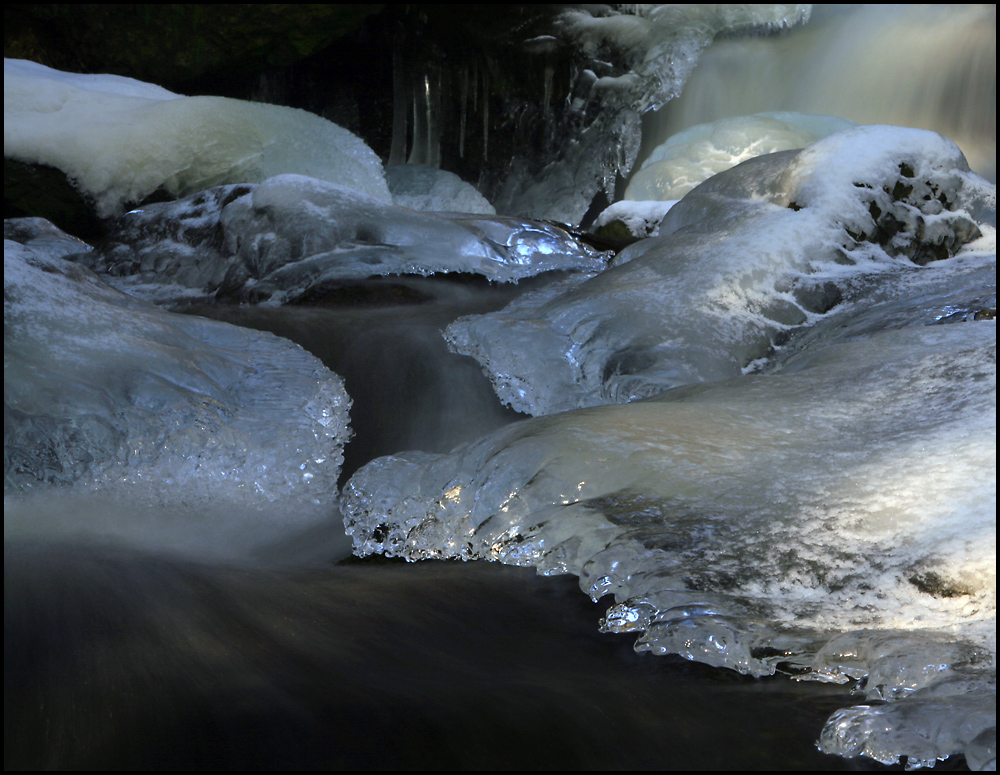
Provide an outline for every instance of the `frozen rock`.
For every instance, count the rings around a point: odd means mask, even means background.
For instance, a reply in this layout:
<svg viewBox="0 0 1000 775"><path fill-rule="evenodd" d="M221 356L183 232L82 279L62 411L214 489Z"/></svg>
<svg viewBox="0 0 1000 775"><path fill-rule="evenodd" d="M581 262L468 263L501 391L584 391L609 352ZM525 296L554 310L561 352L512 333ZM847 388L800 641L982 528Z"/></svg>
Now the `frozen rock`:
<svg viewBox="0 0 1000 775"><path fill-rule="evenodd" d="M787 151L752 159L706 181L670 210L659 227L659 237L643 240L620 252L609 270L555 297L549 292L523 296L501 312L462 318L449 327L445 334L455 351L475 357L489 374L501 399L517 410L537 415L646 397L680 385L730 378L765 367L781 348L793 348L795 335L915 271L949 271L929 263L953 256L985 232L990 241L995 233L995 187L970 172L956 145L934 133L888 127L860 127L826 137L801 152ZM988 262L995 268L995 246Z"/></svg>
<svg viewBox="0 0 1000 775"><path fill-rule="evenodd" d="M495 215L495 209L474 187L453 173L423 165L396 165L385 168L386 179L395 205L419 211L442 212L456 212Z"/></svg>
<svg viewBox="0 0 1000 775"><path fill-rule="evenodd" d="M611 205L599 214L592 227L592 231L599 236L615 239L625 239L629 242L650 237L658 236L660 224L677 200L665 201L640 201L622 200Z"/></svg>
<svg viewBox="0 0 1000 775"><path fill-rule="evenodd" d="M301 173L347 186L387 203L390 197L378 156L360 139L347 130L304 110L218 97L182 97L155 86L116 76L68 74L22 60L4 60L4 156L22 162L47 165L63 171L80 189L94 199L102 218L120 213L124 204L139 201L160 188L178 197L221 184L255 182L283 173Z"/></svg>
<svg viewBox="0 0 1000 775"><path fill-rule="evenodd" d="M663 139L678 130L728 117L778 111L831 114L863 124L880 124L922 128L943 134L958 143L974 171L996 182L996 109L992 96L996 91L996 9L991 5L876 4L816 5L809 23L789 30L787 34L720 38L703 52L681 95L644 128L652 138Z"/></svg>
<svg viewBox="0 0 1000 775"><path fill-rule="evenodd" d="M680 389L627 405L597 407L522 421L444 455L410 452L376 460L358 472L345 487L341 505L358 554L380 552L413 560L432 558L486 559L535 567L541 574L572 573L593 599L612 593L616 601L601 623L606 631L639 633L636 649L667 653L760 676L778 671L822 681L863 680L871 699L891 702L885 709L855 709L831 720L823 747L849 756L863 751L885 762L903 754L920 761L961 752L995 724L996 578L995 515L995 322L885 330L868 338L803 353L779 375L746 377Z"/></svg>
<svg viewBox="0 0 1000 775"><path fill-rule="evenodd" d="M5 319L4 407L5 411L5 494L69 488L118 496L138 492L146 503L167 504L223 501L253 505L288 502L329 512L347 438L349 399L339 378L299 347L276 336L199 318L168 313L110 288L88 270L29 246L5 239L4 265Z"/></svg>
<svg viewBox="0 0 1000 775"><path fill-rule="evenodd" d="M65 232L43 218L34 217L28 218L5 219L4 224L4 239L19 243L30 248L35 252L51 258L58 258L90 252L92 248L89 244Z"/></svg>
<svg viewBox="0 0 1000 775"><path fill-rule="evenodd" d="M811 5L796 4L650 4L628 5L575 5L560 13L554 27L562 45L574 49L577 62L570 92L555 111L545 107L543 116L557 116L551 128L557 150L544 165L516 159L499 195L491 198L500 213L578 224L600 190L613 197L616 177L630 173L639 149L642 131L641 114L658 109L678 95L694 69L702 51L719 33L738 35L785 29L809 20Z"/></svg>
<svg viewBox="0 0 1000 775"><path fill-rule="evenodd" d="M666 201L679 199L708 178L756 156L801 148L831 134L855 126L854 122L836 117L788 112L776 112L722 119L708 124L699 125L675 134L654 150L631 179L625 193L625 199L643 201Z"/></svg>
<svg viewBox="0 0 1000 775"><path fill-rule="evenodd" d="M152 205L129 213L119 220L108 241L84 261L119 287L160 300L191 294L206 294L242 300L284 301L331 283L388 275L457 272L473 273L508 283L553 270L598 271L606 266L605 257L554 225L503 217L455 213L422 213L384 203L348 188L304 176L283 175L256 185L217 187L176 202Z"/></svg>

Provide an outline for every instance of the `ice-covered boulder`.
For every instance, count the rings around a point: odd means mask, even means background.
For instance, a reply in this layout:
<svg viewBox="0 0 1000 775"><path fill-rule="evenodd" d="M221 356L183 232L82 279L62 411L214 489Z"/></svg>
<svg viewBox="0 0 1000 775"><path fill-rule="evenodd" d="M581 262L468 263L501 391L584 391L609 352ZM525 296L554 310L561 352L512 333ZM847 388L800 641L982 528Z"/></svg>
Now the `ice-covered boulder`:
<svg viewBox="0 0 1000 775"><path fill-rule="evenodd" d="M633 176L625 192L625 199L641 201L666 201L679 199L708 178L751 158L780 151L802 148L828 135L855 126L854 122L839 117L788 112L776 112L729 118L693 127L673 135L653 150Z"/></svg>
<svg viewBox="0 0 1000 775"><path fill-rule="evenodd" d="M677 200L660 201L654 200L641 201L621 200L602 211L592 226L591 231L599 237L631 243L639 239L658 236L660 224Z"/></svg>
<svg viewBox="0 0 1000 775"><path fill-rule="evenodd" d="M318 504L329 514L347 438L349 399L339 378L300 347L272 335L199 318L168 313L110 288L86 268L56 257L67 246L32 238L30 224L23 225L20 236L27 244L5 239L4 260L5 321L4 436L5 494L66 488L117 495L133 494L148 503L167 504L225 501L250 505L289 502L310 508Z"/></svg>
<svg viewBox="0 0 1000 775"><path fill-rule="evenodd" d="M472 213L492 215L496 212L492 205L474 187L453 173L424 165L408 164L386 167L385 174L394 204L419 211Z"/></svg>
<svg viewBox="0 0 1000 775"><path fill-rule="evenodd" d="M573 573L593 599L612 593L616 602L601 622L606 631L639 633L636 649L667 653L760 676L780 671L823 682L862 679L869 700L899 702L884 708L856 708L833 717L822 741L827 751L891 761L904 754L919 762L968 750L982 755L980 737L995 725L996 577L995 359L996 327L993 321L907 328L802 353L778 375L745 377L679 389L633 404L590 408L522 421L444 455L410 452L379 459L357 472L342 492L342 508L358 554L380 552L413 560L429 558L487 559L535 567L541 574Z"/></svg>
<svg viewBox="0 0 1000 775"><path fill-rule="evenodd" d="M537 415L646 397L680 385L725 379L765 367L775 355L794 346L794 336L911 273L948 271L940 263L986 232L986 266L995 271L995 187L970 172L960 151L951 141L930 132L889 127L859 127L827 137L800 152L787 151L754 158L706 181L670 210L659 227L660 237L640 241L619 253L612 268L587 281L525 295L500 312L458 319L445 333L454 350L477 358L489 375L501 399L518 410Z"/></svg>
<svg viewBox="0 0 1000 775"><path fill-rule="evenodd" d="M140 201L160 188L178 197L221 184L255 182L283 173L303 173L355 189L384 202L390 199L380 160L365 143L347 130L304 110L218 97L183 97L156 86L117 76L63 73L29 61L4 59L4 158L54 167L65 173L81 190L94 199L101 217L120 213L124 204Z"/></svg>
<svg viewBox="0 0 1000 775"><path fill-rule="evenodd" d="M388 275L458 272L479 274L491 280L513 282L551 270L599 271L607 265L604 256L552 224L495 216L454 213L421 213L377 200L351 189L299 175L282 175L259 184L217 187L175 202L151 205L128 213L117 222L108 240L83 260L90 266L130 292L162 299L187 294L206 294L242 300L286 301L328 284Z"/></svg>

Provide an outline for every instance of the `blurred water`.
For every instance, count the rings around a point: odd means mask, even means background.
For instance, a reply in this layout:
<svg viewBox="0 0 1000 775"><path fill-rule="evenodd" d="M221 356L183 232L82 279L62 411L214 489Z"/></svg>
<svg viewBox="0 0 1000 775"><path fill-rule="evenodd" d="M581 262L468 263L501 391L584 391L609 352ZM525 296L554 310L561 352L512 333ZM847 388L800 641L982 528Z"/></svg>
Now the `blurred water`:
<svg viewBox="0 0 1000 775"><path fill-rule="evenodd" d="M813 743L826 716L849 701L845 688L751 679L670 658L656 660L633 652L630 639L599 634L594 624L596 610L569 578L539 578L530 570L475 563L374 564L291 570L212 565L121 549L14 540L4 544L5 767L11 769L311 768L668 769L851 769L852 762L816 753Z"/></svg>

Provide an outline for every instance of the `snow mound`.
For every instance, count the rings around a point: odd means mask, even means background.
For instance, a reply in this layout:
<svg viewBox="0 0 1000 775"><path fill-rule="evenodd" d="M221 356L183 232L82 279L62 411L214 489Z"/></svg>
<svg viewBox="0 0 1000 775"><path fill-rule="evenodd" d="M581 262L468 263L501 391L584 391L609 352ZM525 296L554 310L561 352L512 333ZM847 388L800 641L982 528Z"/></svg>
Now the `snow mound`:
<svg viewBox="0 0 1000 775"><path fill-rule="evenodd" d="M350 187L382 201L390 200L380 160L365 143L347 130L306 111L219 97L182 97L155 86L117 76L64 74L29 62L4 59L4 156L21 162L47 165L63 171L81 190L94 199L101 217L120 214L125 205L142 200L160 188L177 197L221 184L255 182L283 173L302 173Z"/></svg>

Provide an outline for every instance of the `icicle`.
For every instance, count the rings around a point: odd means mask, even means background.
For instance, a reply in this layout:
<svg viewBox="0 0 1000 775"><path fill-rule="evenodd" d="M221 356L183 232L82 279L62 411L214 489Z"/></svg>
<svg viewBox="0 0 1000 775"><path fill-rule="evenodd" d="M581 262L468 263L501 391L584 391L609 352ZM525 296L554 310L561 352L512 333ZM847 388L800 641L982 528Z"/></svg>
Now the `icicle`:
<svg viewBox="0 0 1000 775"><path fill-rule="evenodd" d="M426 164L426 157L428 120L426 86L426 76L418 80L413 91L412 109L413 113L413 137L411 151L408 161L409 164Z"/></svg>
<svg viewBox="0 0 1000 775"><path fill-rule="evenodd" d="M543 114L542 119L544 131L544 139L546 151L548 150L552 133L550 125L551 121L551 104L553 87L554 69L550 63L546 63L544 71Z"/></svg>
<svg viewBox="0 0 1000 775"><path fill-rule="evenodd" d="M483 162L488 161L489 125L489 91L488 74L485 70L483 73L483 109L482 113L483 117Z"/></svg>
<svg viewBox="0 0 1000 775"><path fill-rule="evenodd" d="M441 107L443 86L442 81L442 73L441 69L435 69L432 73L425 77L427 104L427 145L425 153L426 157L425 165L440 168Z"/></svg>
<svg viewBox="0 0 1000 775"><path fill-rule="evenodd" d="M391 147L388 162L389 166L405 163L407 146L408 79L402 68L398 51L394 51L393 56L393 122Z"/></svg>
<svg viewBox="0 0 1000 775"><path fill-rule="evenodd" d="M459 144L459 158L464 158L464 149L466 129L469 73L469 68L464 67L461 75L460 98Z"/></svg>

